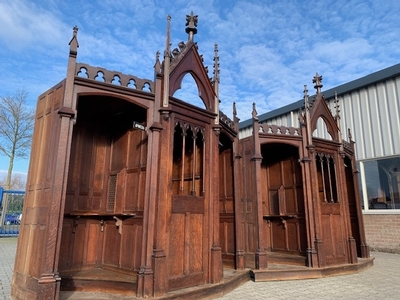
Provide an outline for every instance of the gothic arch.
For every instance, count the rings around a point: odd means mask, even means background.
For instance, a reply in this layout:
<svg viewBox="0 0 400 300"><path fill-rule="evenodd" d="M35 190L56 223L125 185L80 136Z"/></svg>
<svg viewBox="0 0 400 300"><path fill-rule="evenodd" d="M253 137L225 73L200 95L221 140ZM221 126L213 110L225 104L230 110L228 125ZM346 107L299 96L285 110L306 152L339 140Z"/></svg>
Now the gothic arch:
<svg viewBox="0 0 400 300"><path fill-rule="evenodd" d="M208 111L215 111L215 105L214 101L215 97L215 93L211 82L209 78L206 70L202 63L202 59L198 53L193 42L191 45L186 45L187 49L186 52L181 54L182 56L177 63L173 63L174 68L170 71L169 88L169 96L172 96L177 90L181 88L182 81L186 74L190 73L194 79L197 85L199 93L199 97L203 100L205 106Z"/></svg>
<svg viewBox="0 0 400 300"><path fill-rule="evenodd" d="M195 76L190 72L187 72L181 76L178 80L180 80L178 89L174 92L172 96L176 98L202 108L207 108L206 103L202 97L201 87L200 89L199 83ZM184 85L182 87L182 85L186 79L188 79L192 82L188 82L189 84L193 84L193 81L196 88L196 93L195 97L199 97L196 99L192 98L193 94L192 93L194 89L193 87L189 87ZM180 92L184 93L186 92L190 93L189 97L181 97L176 95L181 93ZM198 102L202 101L201 105L198 105L197 101Z"/></svg>
<svg viewBox="0 0 400 300"><path fill-rule="evenodd" d="M327 131L331 136L334 141L339 141L339 129L335 120L329 108L326 103L325 99L323 98L322 94L318 94L314 102L314 105L312 109L311 118L311 132L315 132L319 118L322 118L327 127Z"/></svg>

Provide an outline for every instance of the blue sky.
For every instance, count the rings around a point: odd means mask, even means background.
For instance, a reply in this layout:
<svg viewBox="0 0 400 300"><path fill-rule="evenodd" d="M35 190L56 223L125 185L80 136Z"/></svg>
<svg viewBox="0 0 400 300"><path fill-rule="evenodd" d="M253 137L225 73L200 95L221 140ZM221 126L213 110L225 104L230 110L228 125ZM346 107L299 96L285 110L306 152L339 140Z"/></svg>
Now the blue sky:
<svg viewBox="0 0 400 300"><path fill-rule="evenodd" d="M168 1L160 0L123 1L117 0L68 1L46 0L0 0L0 96L11 95L18 89L27 89L29 103L34 106L38 96L65 77L68 54L68 43L71 38L73 25L79 26L78 39L80 45L77 61L153 80L153 68L156 51L164 51L167 14L171 15L171 36L173 49L181 41L186 41L185 16L193 11L199 18L196 40L212 77L214 43L218 43L221 74L220 92L221 108L229 117L232 113L232 103L236 102L239 116L242 121L251 117L251 102L257 102L257 112L261 114L301 99L305 83L312 94L312 78L316 72L323 75L324 90L361 77L400 62L400 0L340 0L308 1L283 0L279 1L257 0L244 1L210 0L195 1L187 0ZM16 160L14 171L28 172L28 160ZM0 155L0 173L8 167L8 158Z"/></svg>

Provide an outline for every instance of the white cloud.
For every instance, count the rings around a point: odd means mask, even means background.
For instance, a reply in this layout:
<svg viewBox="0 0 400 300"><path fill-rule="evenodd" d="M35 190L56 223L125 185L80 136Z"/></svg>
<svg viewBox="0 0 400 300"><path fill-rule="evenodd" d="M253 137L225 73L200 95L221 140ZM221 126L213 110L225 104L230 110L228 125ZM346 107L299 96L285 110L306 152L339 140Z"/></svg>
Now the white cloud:
<svg viewBox="0 0 400 300"><path fill-rule="evenodd" d="M74 24L79 26L78 39L80 46L78 53L78 61L137 76L152 79L156 51L163 53L165 43L166 17L169 13L172 17L171 26L172 49L182 40L186 42L185 17L192 11L199 17L198 33L195 37L211 78L214 53L214 43L218 43L221 73L220 97L221 109L230 117L232 113L232 102L236 102L238 114L242 121L251 117L252 102L257 102L257 110L260 114L301 99L304 84L308 85L309 93L313 94L312 78L316 72L324 76L324 90L400 62L400 41L398 30L400 3L396 0L330 0L313 2L285 0L278 1L238 0L224 1L206 0L199 2L194 0L162 1L152 0L134 1L112 0L79 1L73 0L67 2L50 0L35 1L21 0L2 0L0 4L0 44L3 50L0 54L1 67L0 84L0 95L12 93L17 89L26 88L34 103L38 95L65 77L68 55L68 45Z"/></svg>
<svg viewBox="0 0 400 300"><path fill-rule="evenodd" d="M52 14L48 11L38 6L33 3L19 0L15 0L13 1L7 1L0 3L0 23L2 24L0 27L0 40L9 48L15 51L20 51L28 47L49 47L47 46L57 47L65 38L65 26Z"/></svg>

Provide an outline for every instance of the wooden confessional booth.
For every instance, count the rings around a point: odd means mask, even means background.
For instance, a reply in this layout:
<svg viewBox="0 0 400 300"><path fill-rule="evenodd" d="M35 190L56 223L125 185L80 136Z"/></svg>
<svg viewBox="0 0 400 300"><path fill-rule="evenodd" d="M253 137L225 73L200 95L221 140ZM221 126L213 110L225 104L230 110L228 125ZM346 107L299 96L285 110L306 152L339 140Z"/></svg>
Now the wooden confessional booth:
<svg viewBox="0 0 400 300"><path fill-rule="evenodd" d="M311 109L306 101L306 109L301 116L300 128L286 128L258 123L255 107L253 111L253 135L240 141L237 135L239 128L234 105L233 121L219 111L219 61L217 45L214 49L213 78L209 78L207 69L193 39L197 31L197 17L192 14L186 17L187 42L178 43L178 48L170 50L170 17L168 17L166 45L162 63L157 52L153 81L76 62L78 46L76 27L70 45L67 78L39 97L38 102L23 215L18 242L11 294L13 299L58 299L63 290L102 291L127 294L133 297L175 297L177 293L190 293L191 299L220 292L227 282L233 287L248 279L249 267L255 280L289 278L270 271L274 263L295 264L322 269L326 266L357 263L357 257L368 257L357 182L353 142L342 141L338 124L326 105L317 82L317 96ZM186 75L193 78L202 102L202 108L174 96ZM331 140L322 139L312 135L320 118L325 122ZM203 287L204 294L194 293L192 287ZM180 294L182 299L188 299L189 294ZM224 273L232 274L228 280Z"/></svg>
<svg viewBox="0 0 400 300"><path fill-rule="evenodd" d="M39 97L25 204L12 287L13 299L59 299L60 290L104 291L129 294L139 297L158 297L175 290L222 281L223 265L235 267L235 244L233 147L237 144L238 118L232 121L219 110L218 88L219 80L218 49L215 45L214 78L209 78L193 39L196 32L197 17L192 14L187 19L188 41L179 43L179 49L170 50L169 23L163 63L156 57L154 81L110 71L76 62L78 44L76 27L71 42L67 78ZM193 77L204 106L200 108L173 97L186 75Z"/></svg>
<svg viewBox="0 0 400 300"><path fill-rule="evenodd" d="M321 78L318 74L314 77L317 93L312 103L308 103L308 95L305 94L305 111L300 113L300 127L296 128L264 124L259 124L255 107L253 107L253 135L239 141L244 168L243 172L244 187L241 191L241 213L236 217L246 235L243 244L238 246L245 254L244 266L254 268L251 273L255 280L265 280L290 278L289 272L275 273L267 272L277 264L307 266L313 268L320 268L320 275L330 267L349 264L357 264L358 258L369 258L369 251L366 245L358 185L353 141L346 142L341 139L339 109L336 101L336 115L333 116L321 92ZM325 136L317 137L317 126L324 129ZM311 275L303 274L304 278Z"/></svg>

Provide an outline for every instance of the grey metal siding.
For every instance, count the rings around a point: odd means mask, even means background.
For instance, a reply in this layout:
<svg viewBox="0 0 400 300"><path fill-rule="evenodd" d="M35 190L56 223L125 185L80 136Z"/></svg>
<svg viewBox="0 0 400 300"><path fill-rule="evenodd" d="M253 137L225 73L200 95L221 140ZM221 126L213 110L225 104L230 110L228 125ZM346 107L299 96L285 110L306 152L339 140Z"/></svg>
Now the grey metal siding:
<svg viewBox="0 0 400 300"><path fill-rule="evenodd" d="M356 142L356 156L358 160L363 160L396 155L400 155L400 76L388 79L342 94L338 96L340 108L340 123L343 139L348 140L348 134L347 129L350 128L352 137ZM293 110L260 122L262 123L298 127L298 110ZM320 119L317 126L317 132L313 135L323 138L330 138L324 127L323 123ZM250 127L241 128L239 136L242 138L251 135L252 130L250 125ZM332 112L335 112L333 100L332 96L327 102Z"/></svg>

